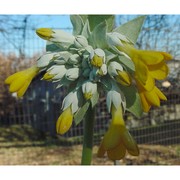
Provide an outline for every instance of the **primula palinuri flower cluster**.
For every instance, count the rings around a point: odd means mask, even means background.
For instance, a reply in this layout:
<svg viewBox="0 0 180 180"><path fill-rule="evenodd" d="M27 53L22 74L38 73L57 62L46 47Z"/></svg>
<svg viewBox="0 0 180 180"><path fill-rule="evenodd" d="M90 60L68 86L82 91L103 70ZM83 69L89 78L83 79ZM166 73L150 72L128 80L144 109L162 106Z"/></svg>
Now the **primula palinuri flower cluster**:
<svg viewBox="0 0 180 180"><path fill-rule="evenodd" d="M76 18L82 22L77 32L75 25L73 34L59 30L47 28L39 28L36 32L39 37L47 41L47 52L39 58L34 66L26 70L14 74L7 78L5 82L10 85L10 92L17 92L18 97L23 96L33 78L41 72L42 76L42 80L50 81L56 84L57 88L64 86L69 87L69 92L62 103L62 112L57 121L56 126L57 133L62 134L66 133L71 126L76 113L80 113L83 106L88 100L94 106L98 101L100 91L104 91L107 97L106 100L108 112L112 114L112 120L108 129L102 141L97 155L102 158L106 152L108 157L113 160L118 160L123 158L127 152L136 157L139 153L138 146L126 127L123 119L123 115L127 109L135 114L149 111L151 106L160 106L160 100L166 100L165 95L155 86L155 80L161 80L167 77L168 73L168 68L165 61L172 59L171 55L164 52L141 50L135 49L135 43L127 36L115 30L111 32L107 32L107 21L98 24L91 32L88 18L84 23L79 15L75 18L71 18L73 26L76 22ZM131 99L127 97L134 93L134 105L131 101L131 105L135 108L130 108L128 104Z"/></svg>

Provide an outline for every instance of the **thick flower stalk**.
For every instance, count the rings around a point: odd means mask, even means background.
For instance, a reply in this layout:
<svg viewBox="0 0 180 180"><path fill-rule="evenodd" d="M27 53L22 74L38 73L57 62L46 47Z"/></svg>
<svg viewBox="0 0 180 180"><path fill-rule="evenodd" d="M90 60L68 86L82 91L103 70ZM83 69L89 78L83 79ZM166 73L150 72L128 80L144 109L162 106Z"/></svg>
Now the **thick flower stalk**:
<svg viewBox="0 0 180 180"><path fill-rule="evenodd" d="M26 70L14 74L7 78L5 82L10 85L10 92L17 92L18 97L23 96L32 80L38 73L42 75L41 80L51 81L56 84L56 89L66 85L69 91L62 104L62 112L56 122L56 129L57 133L62 135L68 131L72 125L73 121L77 124L82 120L85 114L84 136L82 164L89 164L92 157L92 146L94 117L90 118L90 114L95 114L95 106L98 102L100 92L103 91L107 94L106 102L108 111L112 114L112 119L109 128L102 141L98 153L98 157L103 157L106 153L109 158L113 160L119 160L123 158L127 152L132 155L137 156L139 151L136 143L126 127L123 119L123 115L127 110L140 117L143 112L148 112L152 106L160 106L160 100L166 100L165 96L155 84L155 80L161 80L166 78L169 70L165 62L173 58L170 54L163 52L155 51L139 50L135 48L133 39L137 39L137 37L132 38L125 32L121 35L120 27L110 31L109 30L110 25L105 20L99 23L94 28L90 27L89 18L85 21L79 16L71 16L71 20L73 25L73 34L68 33L61 30L46 28L41 28L36 30L37 35L41 38L47 41L46 52L42 56L37 59L36 65ZM138 33L142 23L136 18L133 23L129 22L128 32L130 29L132 35L136 36L137 33L133 33L137 25Z"/></svg>

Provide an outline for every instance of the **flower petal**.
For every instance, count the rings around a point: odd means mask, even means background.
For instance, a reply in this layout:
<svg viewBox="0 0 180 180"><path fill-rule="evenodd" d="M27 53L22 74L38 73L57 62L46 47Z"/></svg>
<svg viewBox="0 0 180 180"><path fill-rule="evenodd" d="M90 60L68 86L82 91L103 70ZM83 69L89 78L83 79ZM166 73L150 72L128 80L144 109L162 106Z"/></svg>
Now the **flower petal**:
<svg viewBox="0 0 180 180"><path fill-rule="evenodd" d="M137 144L134 139L128 131L129 130L125 130L122 135L122 140L124 144L124 145L129 153L134 156L138 156L139 154L139 150Z"/></svg>
<svg viewBox="0 0 180 180"><path fill-rule="evenodd" d="M144 94L146 98L149 103L155 106L160 106L160 100L157 94L156 95L155 87L152 91L148 92L149 91L144 92Z"/></svg>
<svg viewBox="0 0 180 180"><path fill-rule="evenodd" d="M10 85L9 91L11 92L15 92L18 91L22 86L23 88L23 86L26 81L26 76L22 76L12 82Z"/></svg>
<svg viewBox="0 0 180 180"><path fill-rule="evenodd" d="M145 85L148 77L148 70L146 65L142 62L137 60L135 64L135 70L136 68L135 75L140 82L144 85Z"/></svg>
<svg viewBox="0 0 180 180"><path fill-rule="evenodd" d="M16 73L15 73L11 75L7 78L6 77L5 84L10 84L16 79L23 75L23 72L21 71Z"/></svg>
<svg viewBox="0 0 180 180"><path fill-rule="evenodd" d="M18 97L22 97L28 88L31 82L32 81L26 81L22 87L17 91L17 95Z"/></svg>
<svg viewBox="0 0 180 180"><path fill-rule="evenodd" d="M68 131L72 124L73 116L70 105L68 108L64 110L58 119L56 125L56 129L57 133L62 134L66 133Z"/></svg>
<svg viewBox="0 0 180 180"><path fill-rule="evenodd" d="M173 58L171 54L164 52L159 52L164 56L164 60L172 60Z"/></svg>
<svg viewBox="0 0 180 180"><path fill-rule="evenodd" d="M139 61L143 61L146 65L153 65L158 64L164 60L164 56L160 53L162 52L154 51L138 50L138 53Z"/></svg>
<svg viewBox="0 0 180 180"><path fill-rule="evenodd" d="M139 79L140 73L139 76L137 76L135 77L137 82L138 85L139 83L138 87L139 85L138 89L140 86L140 89L143 89L147 91L151 91L154 87L155 86L155 82L153 78L151 76L148 70L147 73L147 79L145 83L145 84Z"/></svg>
<svg viewBox="0 0 180 180"><path fill-rule="evenodd" d="M166 96L156 87L155 88L156 93L161 100L167 100Z"/></svg>
<svg viewBox="0 0 180 180"><path fill-rule="evenodd" d="M144 113L145 112L148 112L149 111L151 106L147 101L143 93L141 93L143 92L139 93L141 100L143 108Z"/></svg>
<svg viewBox="0 0 180 180"><path fill-rule="evenodd" d="M148 67L148 68L151 76L156 79L161 80L166 78L169 72L169 69L167 65L163 62L157 65L151 66Z"/></svg>
<svg viewBox="0 0 180 180"><path fill-rule="evenodd" d="M113 149L107 150L107 154L109 158L109 159L114 160L119 160L123 158L124 158L126 151L126 149L122 142L118 145L118 146Z"/></svg>
<svg viewBox="0 0 180 180"><path fill-rule="evenodd" d="M103 143L101 143L98 150L97 155L97 157L104 157L104 155L106 151L103 145Z"/></svg>

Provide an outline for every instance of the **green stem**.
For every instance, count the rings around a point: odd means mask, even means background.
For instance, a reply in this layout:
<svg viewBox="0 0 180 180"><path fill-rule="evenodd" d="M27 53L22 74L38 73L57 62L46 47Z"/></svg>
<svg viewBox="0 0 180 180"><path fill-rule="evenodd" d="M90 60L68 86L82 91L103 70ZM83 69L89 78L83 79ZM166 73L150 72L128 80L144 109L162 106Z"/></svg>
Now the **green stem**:
<svg viewBox="0 0 180 180"><path fill-rule="evenodd" d="M91 105L90 105L87 112L84 123L84 131L83 144L82 157L81 161L81 165L91 165L92 156L93 140L93 132L95 116L95 108L92 108Z"/></svg>

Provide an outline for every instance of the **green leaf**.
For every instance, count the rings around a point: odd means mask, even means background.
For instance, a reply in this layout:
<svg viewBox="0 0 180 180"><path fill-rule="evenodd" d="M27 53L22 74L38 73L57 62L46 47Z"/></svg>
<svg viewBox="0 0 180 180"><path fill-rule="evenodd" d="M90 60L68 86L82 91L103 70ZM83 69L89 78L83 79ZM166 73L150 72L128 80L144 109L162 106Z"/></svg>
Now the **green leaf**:
<svg viewBox="0 0 180 180"><path fill-rule="evenodd" d="M89 25L89 21L88 20L86 21L81 34L88 39L90 35L91 34Z"/></svg>
<svg viewBox="0 0 180 180"><path fill-rule="evenodd" d="M143 112L141 101L139 94L137 91L137 89L133 86L129 86L127 87L123 86L119 86L124 95L126 99L126 109L137 117L140 118L142 116Z"/></svg>
<svg viewBox="0 0 180 180"><path fill-rule="evenodd" d="M92 108L98 103L99 97L99 93L98 92L94 94L91 99L91 104Z"/></svg>
<svg viewBox="0 0 180 180"><path fill-rule="evenodd" d="M84 23L85 23L88 18L88 15L80 15L80 16L82 19Z"/></svg>
<svg viewBox="0 0 180 180"><path fill-rule="evenodd" d="M112 30L114 27L115 20L115 16L113 15L88 15L88 19L90 24L90 30L92 31L96 26L96 25L101 23L102 22L106 20L107 22L107 30L108 32L112 31Z"/></svg>
<svg viewBox="0 0 180 180"><path fill-rule="evenodd" d="M91 34L90 41L92 44L94 48L101 48L103 49L107 47L106 36L107 29L106 22L107 21L104 21L102 22L95 27Z"/></svg>
<svg viewBox="0 0 180 180"><path fill-rule="evenodd" d="M46 51L55 52L56 51L60 51L64 49L62 48L61 48L57 45L54 43L48 42L47 40L46 47Z"/></svg>
<svg viewBox="0 0 180 180"><path fill-rule="evenodd" d="M90 101L88 101L75 113L74 117L74 121L77 126L83 119L89 107L90 103Z"/></svg>
<svg viewBox="0 0 180 180"><path fill-rule="evenodd" d="M133 61L124 56L119 56L118 60L117 61L124 65L128 72L133 73L135 71L135 67L133 62L131 62Z"/></svg>
<svg viewBox="0 0 180 180"><path fill-rule="evenodd" d="M106 56L106 63L107 65L109 61L117 57L118 55L111 52L105 49L104 51Z"/></svg>
<svg viewBox="0 0 180 180"><path fill-rule="evenodd" d="M70 19L73 26L73 35L77 35L81 34L84 24L82 19L81 16L77 15L70 15Z"/></svg>
<svg viewBox="0 0 180 180"><path fill-rule="evenodd" d="M129 39L130 40L135 44L137 40L142 27L144 21L146 17L147 16L141 16L139 17L134 19L114 29L113 31L116 32L120 33L128 37Z"/></svg>

